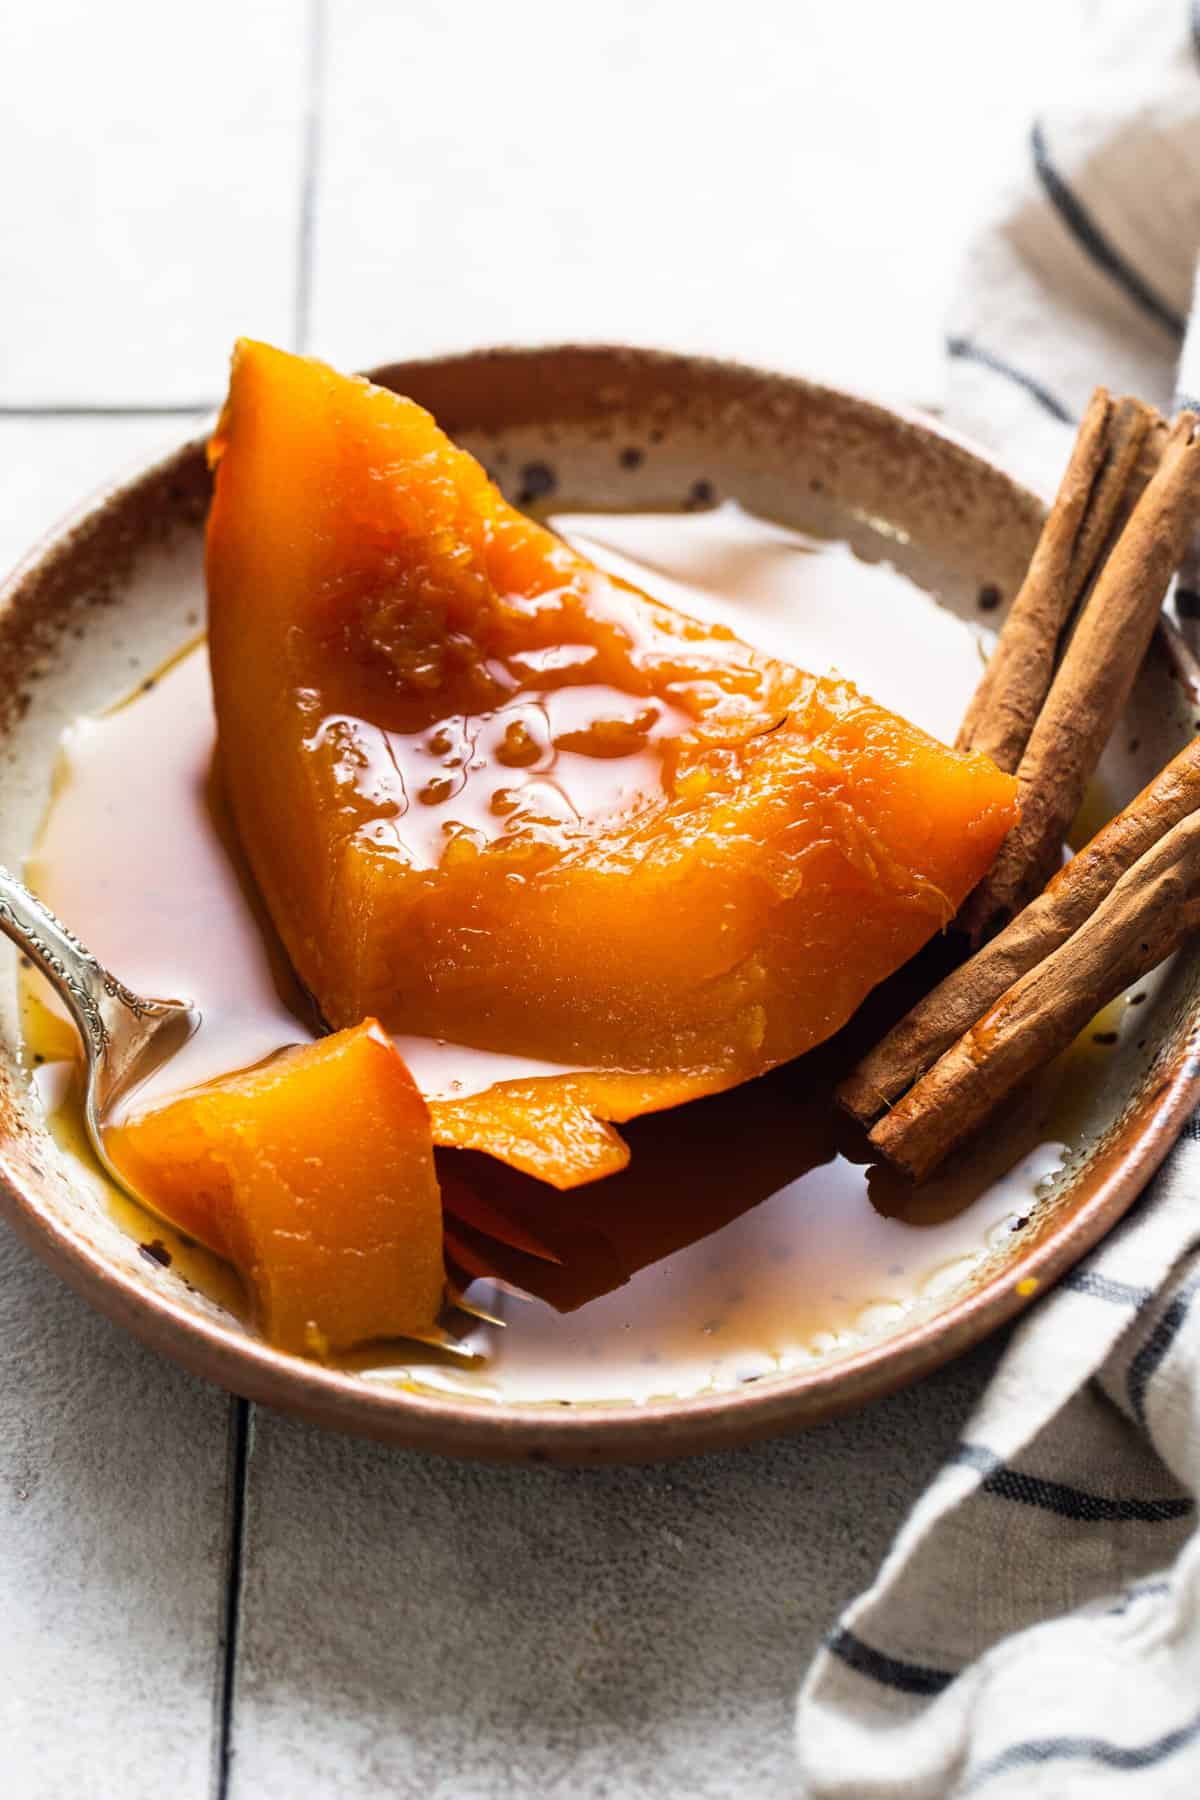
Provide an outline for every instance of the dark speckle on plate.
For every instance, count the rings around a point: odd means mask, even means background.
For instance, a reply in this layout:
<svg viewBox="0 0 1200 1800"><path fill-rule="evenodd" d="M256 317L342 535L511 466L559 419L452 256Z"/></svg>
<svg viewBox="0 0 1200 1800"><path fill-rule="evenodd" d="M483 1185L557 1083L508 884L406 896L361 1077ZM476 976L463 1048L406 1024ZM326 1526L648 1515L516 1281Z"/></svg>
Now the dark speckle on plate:
<svg viewBox="0 0 1200 1800"><path fill-rule="evenodd" d="M520 471L520 487L517 499L518 506L527 506L552 494L558 486L556 472L549 464L539 461L524 464Z"/></svg>

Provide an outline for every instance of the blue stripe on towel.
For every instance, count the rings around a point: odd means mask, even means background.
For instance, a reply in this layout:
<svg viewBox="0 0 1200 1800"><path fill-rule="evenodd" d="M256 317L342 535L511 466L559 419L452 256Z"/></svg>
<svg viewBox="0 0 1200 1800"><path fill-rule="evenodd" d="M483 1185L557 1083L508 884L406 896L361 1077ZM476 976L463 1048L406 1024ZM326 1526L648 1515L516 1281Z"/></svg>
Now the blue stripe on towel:
<svg viewBox="0 0 1200 1800"><path fill-rule="evenodd" d="M1162 299L1110 241L1052 163L1041 124L1035 121L1030 138L1034 166L1051 205L1076 242L1095 265L1106 273L1138 307L1176 337L1182 339L1185 332L1185 318Z"/></svg>

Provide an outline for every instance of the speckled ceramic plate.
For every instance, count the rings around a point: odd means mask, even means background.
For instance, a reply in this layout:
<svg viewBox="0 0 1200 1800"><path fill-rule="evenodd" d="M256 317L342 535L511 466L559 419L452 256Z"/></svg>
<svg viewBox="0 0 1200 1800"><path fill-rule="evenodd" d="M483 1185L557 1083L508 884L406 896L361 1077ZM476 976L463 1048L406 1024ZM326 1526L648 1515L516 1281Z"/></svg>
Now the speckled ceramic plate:
<svg viewBox="0 0 1200 1800"><path fill-rule="evenodd" d="M11 1223L49 1264L108 1316L186 1367L240 1393L334 1427L449 1453L578 1463L685 1453L797 1427L864 1402L923 1373L982 1338L1061 1274L1123 1213L1163 1156L1198 1094L1196 1020L1200 951L1180 955L1149 992L1137 1026L1099 1067L1074 1118L1066 1162L1021 1230L999 1243L966 1281L932 1294L851 1348L725 1391L632 1404L520 1404L391 1386L277 1354L169 1270L153 1268L50 1137L19 1055L15 956L0 942L0 1198ZM973 613L983 589L1009 599L1019 583L1040 526L1042 503L976 451L930 425L835 390L727 364L611 347L488 352L385 369L378 378L426 403L449 431L481 455L520 503L538 498L548 480L576 506L663 509L712 494L735 496L755 512L886 556L952 606ZM90 505L35 553L0 592L0 861L19 868L44 811L59 733L76 715L109 704L195 632L202 610L201 546L209 479L198 442ZM1106 794L1122 802L1192 735L1196 699L1166 635L1156 643L1102 771Z"/></svg>

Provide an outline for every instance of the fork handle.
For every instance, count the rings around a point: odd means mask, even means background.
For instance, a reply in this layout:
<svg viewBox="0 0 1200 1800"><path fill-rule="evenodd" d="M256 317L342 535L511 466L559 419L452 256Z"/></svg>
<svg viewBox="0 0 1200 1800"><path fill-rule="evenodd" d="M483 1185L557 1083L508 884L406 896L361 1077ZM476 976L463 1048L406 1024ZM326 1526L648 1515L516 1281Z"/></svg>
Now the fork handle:
<svg viewBox="0 0 1200 1800"><path fill-rule="evenodd" d="M118 982L68 928L14 875L0 864L0 929L44 974L63 1001L89 1049L99 1056L108 1048L114 1023L114 1010L127 1009L139 1022L154 1010L150 1004Z"/></svg>

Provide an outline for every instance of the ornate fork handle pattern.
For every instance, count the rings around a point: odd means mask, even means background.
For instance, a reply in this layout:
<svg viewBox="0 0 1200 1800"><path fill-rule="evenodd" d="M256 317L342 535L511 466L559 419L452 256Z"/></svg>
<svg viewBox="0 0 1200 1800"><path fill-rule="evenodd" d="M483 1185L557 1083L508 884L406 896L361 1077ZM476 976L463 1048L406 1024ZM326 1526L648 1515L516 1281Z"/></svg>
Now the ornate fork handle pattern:
<svg viewBox="0 0 1200 1800"><path fill-rule="evenodd" d="M92 1056L113 1060L111 1074L115 1076L123 1059L124 1039L129 1031L175 1011L171 1004L145 998L131 990L102 965L71 930L12 873L0 865L0 932L12 939L52 983L69 1010Z"/></svg>
<svg viewBox="0 0 1200 1800"><path fill-rule="evenodd" d="M102 1006L106 997L136 1002L131 1008L139 1018L141 1002L112 977L66 926L9 871L0 866L0 927L45 974L69 1008L76 1023L97 1054L107 1049L110 1034Z"/></svg>

